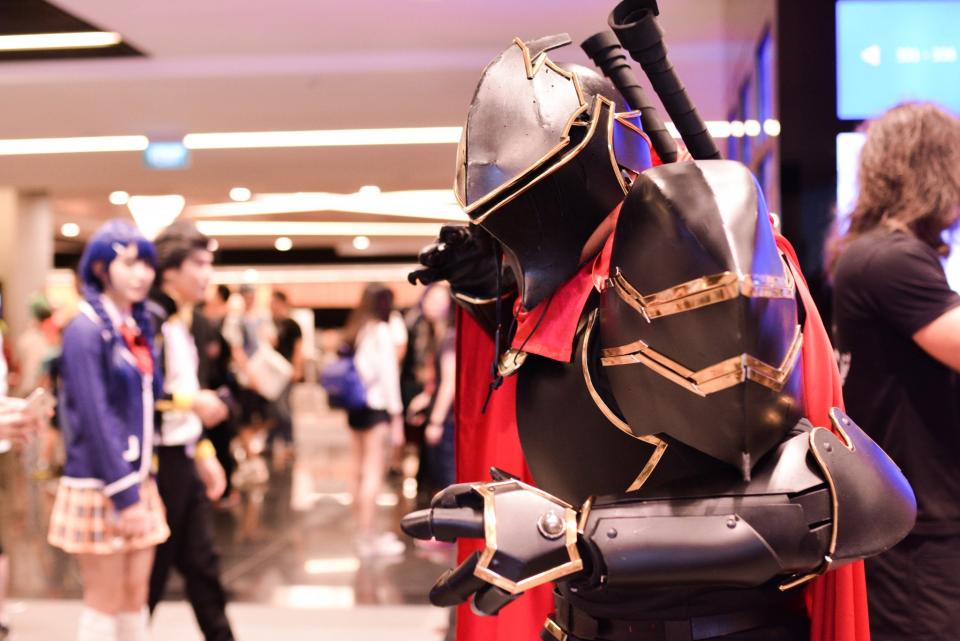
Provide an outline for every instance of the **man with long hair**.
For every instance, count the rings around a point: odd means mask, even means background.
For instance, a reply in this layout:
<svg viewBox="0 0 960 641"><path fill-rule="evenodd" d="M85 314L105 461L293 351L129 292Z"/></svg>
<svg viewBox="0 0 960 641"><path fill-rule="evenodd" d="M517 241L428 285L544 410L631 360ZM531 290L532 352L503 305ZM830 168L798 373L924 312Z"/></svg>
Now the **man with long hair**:
<svg viewBox="0 0 960 641"><path fill-rule="evenodd" d="M847 235L832 241L830 266L835 284L834 323L842 370L846 372L844 394L848 410L901 468L917 494L918 523L908 537L890 551L866 562L873 641L913 638L932 640L954 639L960 626L960 495L960 469L956 464L960 433L960 296L949 288L940 259L950 250L943 235L960 220L960 120L932 105L912 103L895 107L869 125L859 167L860 191Z"/></svg>

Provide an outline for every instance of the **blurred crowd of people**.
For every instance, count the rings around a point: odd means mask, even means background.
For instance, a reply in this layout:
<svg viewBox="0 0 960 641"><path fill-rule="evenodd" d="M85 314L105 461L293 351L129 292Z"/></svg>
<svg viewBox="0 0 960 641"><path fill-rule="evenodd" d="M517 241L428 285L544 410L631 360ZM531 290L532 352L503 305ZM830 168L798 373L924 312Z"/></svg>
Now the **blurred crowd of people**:
<svg viewBox="0 0 960 641"><path fill-rule="evenodd" d="M214 257L211 242L188 221L175 222L151 242L129 223L112 220L88 240L77 272L77 309L54 309L41 295L30 301L31 325L16 337L0 331L0 455L23 462L33 481L54 488L48 542L76 558L83 582L84 608L77 630L80 641L147 639L150 616L163 597L171 569L179 573L205 639L233 639L213 536L212 510L262 503L272 470L286 469L296 457L291 396L295 386L312 378L304 344L305 327L293 318L287 293L274 288L266 305L255 286L210 286ZM355 548L358 558L399 556L407 547L393 532L377 530L376 507L387 475L422 504L436 490L453 482L454 310L447 287L437 284L424 291L418 304L403 312L394 307L394 294L388 286L370 283L338 334L338 352L352 359L363 387L364 404L345 413L353 451L352 505L355 521ZM9 633L3 602L8 581L8 561L0 553L0 641Z"/></svg>

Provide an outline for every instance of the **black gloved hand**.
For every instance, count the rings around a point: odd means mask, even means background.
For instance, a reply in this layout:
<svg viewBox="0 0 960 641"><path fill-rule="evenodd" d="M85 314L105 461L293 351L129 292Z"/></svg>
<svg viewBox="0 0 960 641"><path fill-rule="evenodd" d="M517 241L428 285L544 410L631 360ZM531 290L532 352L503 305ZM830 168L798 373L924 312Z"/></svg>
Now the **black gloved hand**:
<svg viewBox="0 0 960 641"><path fill-rule="evenodd" d="M474 553L457 567L444 573L430 591L430 601L436 606L451 606L460 604L473 597L472 608L479 614L493 615L527 589L581 572L584 566L577 545L576 512L567 504L496 469L493 483L455 484L438 493L427 510L421 510L405 516L401 523L403 531L414 538L453 541L461 537L485 539L485 551Z"/></svg>
<svg viewBox="0 0 960 641"><path fill-rule="evenodd" d="M444 225L441 229L437 241L423 249L417 258L424 267L409 274L407 279L413 284L419 282L425 285L444 280L449 282L454 292L481 299L497 297L497 261L494 250L496 241L483 229L474 225ZM505 269L501 292L508 292L517 287L511 273Z"/></svg>

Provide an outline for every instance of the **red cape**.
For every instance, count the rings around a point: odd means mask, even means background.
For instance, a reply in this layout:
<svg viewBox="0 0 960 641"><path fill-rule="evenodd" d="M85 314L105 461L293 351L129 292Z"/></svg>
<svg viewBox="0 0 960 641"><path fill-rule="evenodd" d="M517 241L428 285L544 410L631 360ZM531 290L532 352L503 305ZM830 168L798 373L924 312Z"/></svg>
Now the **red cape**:
<svg viewBox="0 0 960 641"><path fill-rule="evenodd" d="M458 312L457 356L456 447L458 483L489 480L489 466L495 466L519 476L528 483L533 483L522 454L517 431L515 402L516 377L505 378L501 388L493 394L485 415L480 411L487 393L494 350L493 342L470 315ZM866 592L862 561L828 573L814 581L807 589L806 596L811 622L811 641L869 641ZM806 312L802 358L806 415L815 425L829 426L828 409L843 406L839 374L827 333L801 274L797 257L786 239L778 236L777 243L791 264ZM520 641L537 639L546 617L552 610L551 586L545 585L526 593L495 617L478 617L466 606L460 606L457 615L457 641ZM481 540L464 540L459 543L458 562L483 546ZM556 311L565 310L579 318L580 307L556 305Z"/></svg>

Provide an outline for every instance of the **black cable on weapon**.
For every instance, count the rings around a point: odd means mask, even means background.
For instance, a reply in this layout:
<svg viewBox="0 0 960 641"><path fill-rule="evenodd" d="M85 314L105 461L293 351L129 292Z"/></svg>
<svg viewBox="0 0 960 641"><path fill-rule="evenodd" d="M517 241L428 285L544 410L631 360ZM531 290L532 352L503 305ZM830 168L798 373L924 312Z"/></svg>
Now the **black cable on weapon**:
<svg viewBox="0 0 960 641"><path fill-rule="evenodd" d="M489 402L493 393L502 385L503 377L499 375L498 369L501 347L503 294L502 289L502 250L497 242L493 243L496 271L496 292L495 315L496 327L494 335L495 348L493 360L491 364L491 375L492 379L489 385L487 394L481 409L481 414L485 414Z"/></svg>
<svg viewBox="0 0 960 641"><path fill-rule="evenodd" d="M615 35L609 31L602 31L583 41L580 45L582 49L606 77L610 79L626 101L631 109L640 111L640 117L643 130L650 137L653 148L663 163L674 163L677 158L677 146L662 120L659 113L636 78L627 60L626 55Z"/></svg>
<svg viewBox="0 0 960 641"><path fill-rule="evenodd" d="M667 51L663 41L663 32L655 18L659 13L656 0L625 0L615 7L609 18L609 25L622 45L641 66L672 120L692 156L696 159L715 159L721 157L716 145L667 56Z"/></svg>

